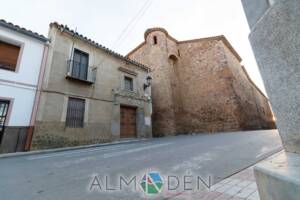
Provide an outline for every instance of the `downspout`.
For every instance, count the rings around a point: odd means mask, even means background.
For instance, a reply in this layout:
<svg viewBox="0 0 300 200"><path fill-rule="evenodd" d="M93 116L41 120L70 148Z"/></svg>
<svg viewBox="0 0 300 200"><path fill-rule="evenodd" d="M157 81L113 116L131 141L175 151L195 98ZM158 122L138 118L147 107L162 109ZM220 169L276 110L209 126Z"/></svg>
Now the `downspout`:
<svg viewBox="0 0 300 200"><path fill-rule="evenodd" d="M30 150L33 134L36 117L38 107L40 100L42 86L42 82L43 82L46 65L48 54L49 47L48 44L45 44L43 52L43 55L40 69L38 81L37 88L34 101L33 109L31 114L30 125L28 130L27 133L26 141L24 150L27 151L29 151Z"/></svg>

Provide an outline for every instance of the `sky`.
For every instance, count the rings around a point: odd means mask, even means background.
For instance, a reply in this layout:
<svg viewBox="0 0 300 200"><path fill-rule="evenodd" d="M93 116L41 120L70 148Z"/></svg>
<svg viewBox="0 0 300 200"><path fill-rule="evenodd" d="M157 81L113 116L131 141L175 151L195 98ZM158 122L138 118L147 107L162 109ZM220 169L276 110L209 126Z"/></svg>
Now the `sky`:
<svg viewBox="0 0 300 200"><path fill-rule="evenodd" d="M225 35L225 36L243 59L242 63L245 67L251 78L261 90L265 93L264 86L249 42L248 37L250 31L246 19L242 6L241 0L25 0L0 0L0 18L26 28L47 36L50 23L55 21L64 24L80 33L105 46L125 55L144 40L144 33L147 28L156 27L164 27L169 33L169 34L178 40L186 40L219 35Z"/></svg>

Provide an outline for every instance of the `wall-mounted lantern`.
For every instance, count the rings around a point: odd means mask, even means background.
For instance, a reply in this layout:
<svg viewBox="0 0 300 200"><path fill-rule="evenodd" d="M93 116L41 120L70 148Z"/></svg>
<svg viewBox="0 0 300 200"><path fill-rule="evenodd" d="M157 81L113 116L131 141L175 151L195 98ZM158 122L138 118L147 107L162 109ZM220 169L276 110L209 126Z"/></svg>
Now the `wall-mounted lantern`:
<svg viewBox="0 0 300 200"><path fill-rule="evenodd" d="M151 76L147 76L146 81L146 83L144 83L144 90L146 90L146 88L150 87L152 82L152 77Z"/></svg>

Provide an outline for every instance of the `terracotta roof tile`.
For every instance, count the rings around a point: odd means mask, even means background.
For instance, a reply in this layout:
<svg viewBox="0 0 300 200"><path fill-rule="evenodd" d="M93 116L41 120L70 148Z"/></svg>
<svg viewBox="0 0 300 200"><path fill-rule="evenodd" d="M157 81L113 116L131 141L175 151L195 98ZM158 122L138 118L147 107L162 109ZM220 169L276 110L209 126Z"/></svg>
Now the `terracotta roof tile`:
<svg viewBox="0 0 300 200"><path fill-rule="evenodd" d="M0 19L0 26L10 29L14 31L16 31L23 34L34 38L39 40L43 42L47 42L48 40L49 39L44 36L36 32L34 32L30 30L24 28L14 24L6 21L2 19Z"/></svg>
<svg viewBox="0 0 300 200"><path fill-rule="evenodd" d="M81 34L78 33L68 27L68 26L60 24L56 22L54 22L50 24L50 27L54 26L63 31L68 32L68 33L77 36L79 40L80 39L96 47L97 48L101 49L110 54L128 62L142 68L146 70L150 70L150 68L136 61L122 55L100 44Z"/></svg>

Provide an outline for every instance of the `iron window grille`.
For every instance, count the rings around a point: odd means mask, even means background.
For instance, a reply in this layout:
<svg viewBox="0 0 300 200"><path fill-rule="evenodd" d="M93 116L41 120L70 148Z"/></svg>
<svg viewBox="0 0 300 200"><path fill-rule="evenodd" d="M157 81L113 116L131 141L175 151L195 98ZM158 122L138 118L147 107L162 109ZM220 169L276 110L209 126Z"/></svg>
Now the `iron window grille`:
<svg viewBox="0 0 300 200"><path fill-rule="evenodd" d="M0 100L0 144L1 144L3 133L4 133L5 125L7 119L9 104L10 102L7 100Z"/></svg>
<svg viewBox="0 0 300 200"><path fill-rule="evenodd" d="M84 99L74 98L69 97L67 112L66 123L66 127L73 128L80 128L84 127L84 121L85 105L85 101Z"/></svg>

